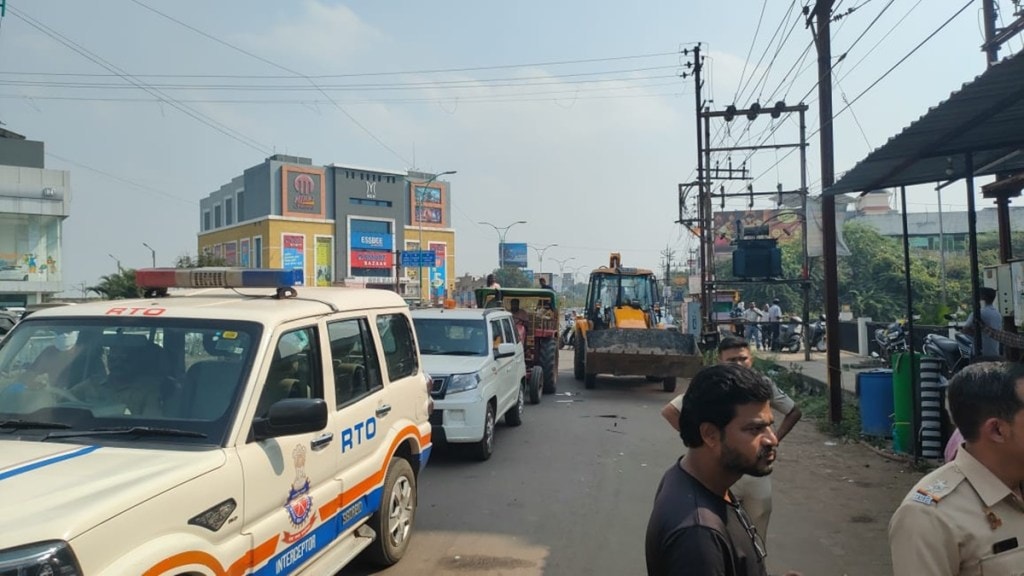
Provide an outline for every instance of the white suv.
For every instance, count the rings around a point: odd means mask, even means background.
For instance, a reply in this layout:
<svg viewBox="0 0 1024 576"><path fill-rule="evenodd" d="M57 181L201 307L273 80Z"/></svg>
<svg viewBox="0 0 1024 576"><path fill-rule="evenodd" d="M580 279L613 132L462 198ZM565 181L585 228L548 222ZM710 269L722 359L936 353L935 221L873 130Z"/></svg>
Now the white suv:
<svg viewBox="0 0 1024 576"><path fill-rule="evenodd" d="M424 369L432 378L431 394L436 405L430 420L433 425L432 438L451 443L473 443L473 454L482 461L493 454L495 421L503 415L508 426L521 425L526 393L526 370L523 346L513 324L513 316L502 308L486 309L421 309L412 311Z"/></svg>
<svg viewBox="0 0 1024 576"><path fill-rule="evenodd" d="M333 574L364 549L372 560L384 565L396 563L407 549L416 513L418 476L432 451L428 381L421 368L408 308L398 295L380 290L291 287L298 278L288 270L139 270L136 283L149 289L149 298L90 303L42 310L20 321L0 345L0 573L80 576L214 574ZM167 286L232 286L169 296Z"/></svg>

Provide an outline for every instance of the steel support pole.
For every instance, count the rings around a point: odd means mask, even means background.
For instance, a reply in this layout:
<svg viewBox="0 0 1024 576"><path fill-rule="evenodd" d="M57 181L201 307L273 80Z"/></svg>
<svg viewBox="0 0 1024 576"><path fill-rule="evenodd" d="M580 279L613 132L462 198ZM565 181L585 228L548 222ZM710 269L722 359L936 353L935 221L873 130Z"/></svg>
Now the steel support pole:
<svg viewBox="0 0 1024 576"><path fill-rule="evenodd" d="M911 428L914 432L913 449L912 453L916 461L920 455L918 437L920 426L920 396L918 379L913 360L916 348L914 334L913 294L911 268L911 261L909 251L909 237L906 192L905 186L901 186L901 215L903 231L902 238L904 257L904 273L906 292L906 309L907 313L906 330L907 353L910 359L910 370L912 406L912 415Z"/></svg>
<svg viewBox="0 0 1024 576"><path fill-rule="evenodd" d="M802 276L804 281L802 285L803 299L803 325L805 361L811 361L811 352L809 307L810 285L810 262L808 256L808 198L806 164L806 109L801 107L799 114L800 146L800 159L801 197L803 218L802 229L802 255L803 259ZM838 342L837 338L833 339Z"/></svg>
<svg viewBox="0 0 1024 576"><path fill-rule="evenodd" d="M966 153L965 158L965 164L967 199L968 237L971 245L969 253L972 296L972 311L974 324L973 351L973 357L981 356L982 328L980 298L980 275L977 245L977 220L975 204L974 161L972 153Z"/></svg>

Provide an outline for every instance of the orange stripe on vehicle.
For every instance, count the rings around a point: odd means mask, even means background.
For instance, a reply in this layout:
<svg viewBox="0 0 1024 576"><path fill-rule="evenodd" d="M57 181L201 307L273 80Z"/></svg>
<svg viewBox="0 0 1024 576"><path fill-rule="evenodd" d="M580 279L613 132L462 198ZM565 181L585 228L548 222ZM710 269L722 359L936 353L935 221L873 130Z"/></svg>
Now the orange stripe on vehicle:
<svg viewBox="0 0 1024 576"><path fill-rule="evenodd" d="M271 558L277 550L279 536L275 535L248 552L232 564L227 573L228 576L239 576L246 573L249 569L259 565Z"/></svg>
<svg viewBox="0 0 1024 576"><path fill-rule="evenodd" d="M143 576L156 576L177 568L188 565L200 565L209 569L218 576L222 576L226 574L222 566L218 560L208 553L197 551L188 551L171 556L159 562L143 573Z"/></svg>

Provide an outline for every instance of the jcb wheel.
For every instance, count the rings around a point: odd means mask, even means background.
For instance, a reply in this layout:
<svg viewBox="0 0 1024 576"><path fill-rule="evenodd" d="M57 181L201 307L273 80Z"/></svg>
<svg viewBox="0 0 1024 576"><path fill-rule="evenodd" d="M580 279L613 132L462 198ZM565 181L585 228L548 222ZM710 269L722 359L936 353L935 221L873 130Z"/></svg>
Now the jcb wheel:
<svg viewBox="0 0 1024 576"><path fill-rule="evenodd" d="M676 377L667 377L662 380L663 386L663 390L666 392L672 392L676 391L677 381Z"/></svg>
<svg viewBox="0 0 1024 576"><path fill-rule="evenodd" d="M557 362L557 347L553 339L547 339L542 342L539 347L539 362L543 370L544 378L543 392L546 394L553 394L556 390Z"/></svg>
<svg viewBox="0 0 1024 576"><path fill-rule="evenodd" d="M574 378L577 380L583 380L585 375L585 343L583 338L576 338L574 346Z"/></svg>

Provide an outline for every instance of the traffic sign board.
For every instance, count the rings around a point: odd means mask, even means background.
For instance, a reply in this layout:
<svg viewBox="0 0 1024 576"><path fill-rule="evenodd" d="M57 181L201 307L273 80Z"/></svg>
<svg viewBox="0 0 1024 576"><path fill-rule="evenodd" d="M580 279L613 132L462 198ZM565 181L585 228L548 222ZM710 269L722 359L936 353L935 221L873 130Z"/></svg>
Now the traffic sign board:
<svg viewBox="0 0 1024 576"><path fill-rule="evenodd" d="M401 263L403 267L434 267L436 260L435 251L405 251L401 253Z"/></svg>

